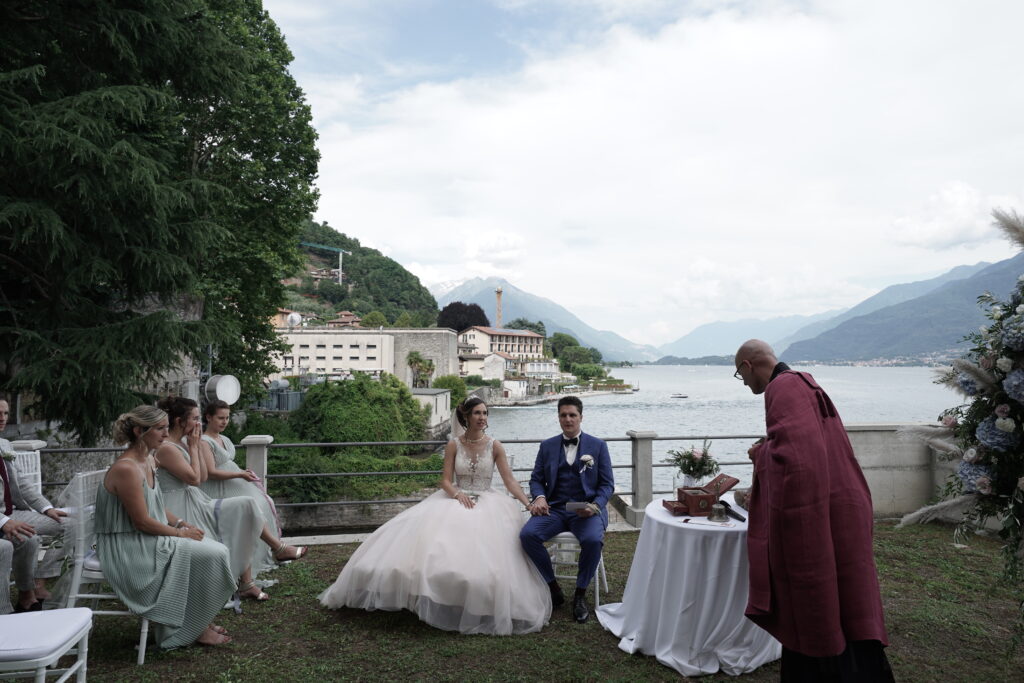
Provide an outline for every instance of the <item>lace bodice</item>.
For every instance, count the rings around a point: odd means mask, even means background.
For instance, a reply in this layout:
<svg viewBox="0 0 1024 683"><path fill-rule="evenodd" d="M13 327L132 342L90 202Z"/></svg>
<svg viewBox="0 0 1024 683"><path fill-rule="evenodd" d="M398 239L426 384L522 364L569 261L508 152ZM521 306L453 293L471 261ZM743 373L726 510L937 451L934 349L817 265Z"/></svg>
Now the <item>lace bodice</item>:
<svg viewBox="0 0 1024 683"><path fill-rule="evenodd" d="M494 469L493 446L493 439L488 437L479 443L464 443L462 438L456 439L457 449L455 459L455 485L467 493L485 491L490 490Z"/></svg>

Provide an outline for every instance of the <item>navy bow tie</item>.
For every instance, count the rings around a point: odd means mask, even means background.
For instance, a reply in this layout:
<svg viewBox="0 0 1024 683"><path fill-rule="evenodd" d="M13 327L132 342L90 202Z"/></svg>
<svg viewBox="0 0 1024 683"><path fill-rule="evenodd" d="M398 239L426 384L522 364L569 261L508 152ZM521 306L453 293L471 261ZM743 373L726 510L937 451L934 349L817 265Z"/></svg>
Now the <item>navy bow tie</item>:
<svg viewBox="0 0 1024 683"><path fill-rule="evenodd" d="M571 445L576 446L579 442L579 437L574 437L569 439L563 438L562 442L563 448Z"/></svg>

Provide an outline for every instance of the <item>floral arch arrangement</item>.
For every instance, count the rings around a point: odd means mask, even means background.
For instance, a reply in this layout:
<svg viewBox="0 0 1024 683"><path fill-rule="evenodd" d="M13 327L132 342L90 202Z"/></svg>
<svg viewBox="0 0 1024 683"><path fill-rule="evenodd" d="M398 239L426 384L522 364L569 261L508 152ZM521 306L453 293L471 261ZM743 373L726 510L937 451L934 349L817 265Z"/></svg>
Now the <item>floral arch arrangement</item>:
<svg viewBox="0 0 1024 683"><path fill-rule="evenodd" d="M963 514L957 530L958 540L994 519L1004 545L1005 575L1008 580L1019 583L1024 576L1024 403L1024 275L1021 275L1006 300L987 292L978 297L979 305L984 308L989 322L967 337L972 349L942 372L937 380L965 396L965 403L943 412L939 417L943 427L908 429L916 436L922 438L944 458L958 460L957 470L944 489L944 501L911 514L902 520L901 525L926 521L939 515L959 510ZM1024 249L1024 217L1013 211L995 210L993 214L997 225L1010 240ZM1017 639L1024 635L1024 605L1022 601Z"/></svg>

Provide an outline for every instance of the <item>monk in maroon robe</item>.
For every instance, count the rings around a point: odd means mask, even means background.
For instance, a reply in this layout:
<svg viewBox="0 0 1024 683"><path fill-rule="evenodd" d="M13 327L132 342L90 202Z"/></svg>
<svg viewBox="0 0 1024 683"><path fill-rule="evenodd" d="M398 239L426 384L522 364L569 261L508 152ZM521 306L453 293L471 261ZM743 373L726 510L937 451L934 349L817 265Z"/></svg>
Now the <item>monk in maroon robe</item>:
<svg viewBox="0 0 1024 683"><path fill-rule="evenodd" d="M854 454L842 422L830 399L809 374L796 372L778 362L767 343L751 339L736 353L737 376L756 394L765 393L767 439L749 449L754 465L754 481L749 499L748 549L750 570L747 617L778 639L783 645L782 681L892 681L892 673L882 648L888 644L873 553L873 510L869 488Z"/></svg>

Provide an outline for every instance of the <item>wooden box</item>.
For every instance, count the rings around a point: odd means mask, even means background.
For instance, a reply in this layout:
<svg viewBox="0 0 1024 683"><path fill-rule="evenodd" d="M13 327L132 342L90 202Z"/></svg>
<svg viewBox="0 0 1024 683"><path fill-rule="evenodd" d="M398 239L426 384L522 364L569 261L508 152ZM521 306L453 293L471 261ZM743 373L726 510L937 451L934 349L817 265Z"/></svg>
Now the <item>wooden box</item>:
<svg viewBox="0 0 1024 683"><path fill-rule="evenodd" d="M677 500L672 502L676 503L682 511L678 512L668 506L666 501L665 507L675 515L704 516L709 515L713 504L718 501L719 497L739 483L739 479L725 474L721 474L700 488L689 488L681 487L677 489Z"/></svg>

